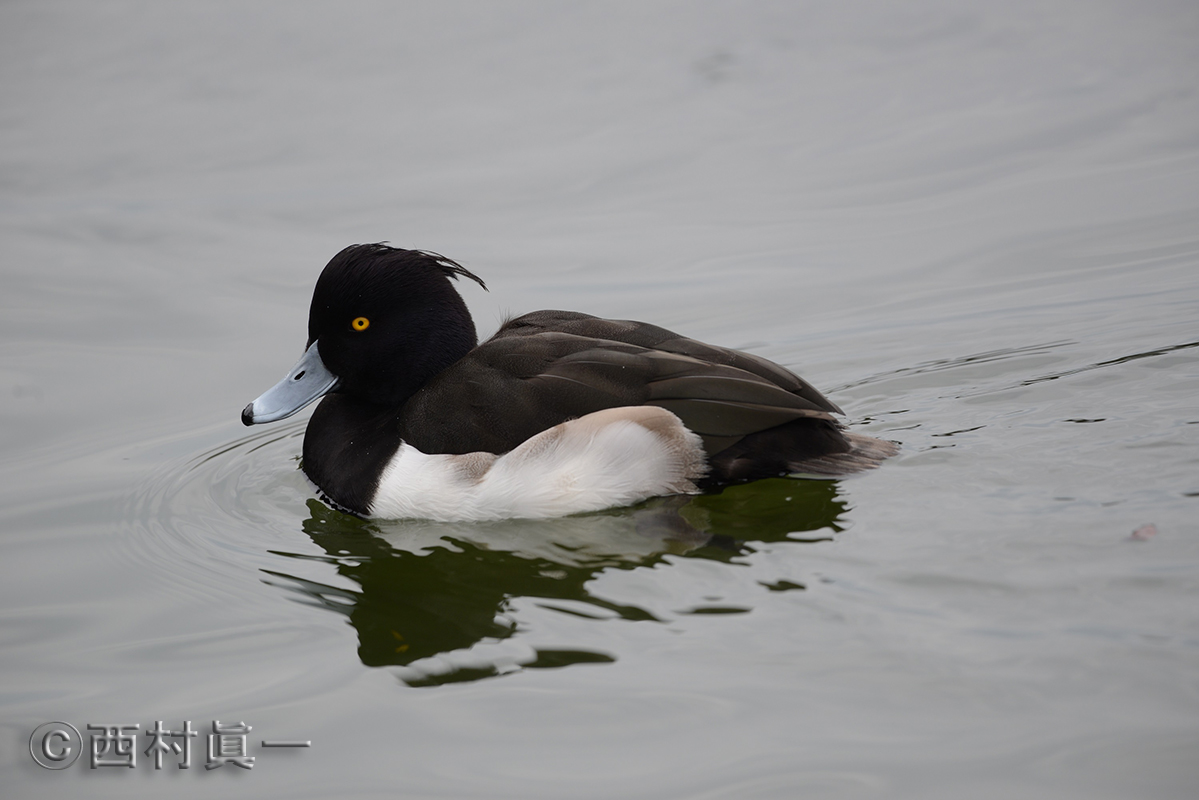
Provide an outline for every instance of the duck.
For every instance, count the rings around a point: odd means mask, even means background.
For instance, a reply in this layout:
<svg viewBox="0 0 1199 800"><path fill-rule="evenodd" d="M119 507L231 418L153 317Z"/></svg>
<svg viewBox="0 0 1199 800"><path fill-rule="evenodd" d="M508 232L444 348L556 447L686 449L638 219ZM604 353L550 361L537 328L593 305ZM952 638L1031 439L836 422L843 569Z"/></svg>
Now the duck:
<svg viewBox="0 0 1199 800"><path fill-rule="evenodd" d="M895 443L847 431L835 416L845 412L795 373L760 356L701 342L648 323L600 318L579 312L542 310L507 319L490 338L479 344L475 324L453 281L468 279L487 289L483 280L454 260L431 251L398 248L383 242L347 246L331 259L317 278L309 311L308 338L302 356L284 378L245 407L240 417L246 426L284 420L319 399L305 430L300 467L325 502L341 511L367 518L420 518L451 521L554 517L634 504L653 497L711 491L730 484L780 476L837 478L875 468L899 450Z"/></svg>

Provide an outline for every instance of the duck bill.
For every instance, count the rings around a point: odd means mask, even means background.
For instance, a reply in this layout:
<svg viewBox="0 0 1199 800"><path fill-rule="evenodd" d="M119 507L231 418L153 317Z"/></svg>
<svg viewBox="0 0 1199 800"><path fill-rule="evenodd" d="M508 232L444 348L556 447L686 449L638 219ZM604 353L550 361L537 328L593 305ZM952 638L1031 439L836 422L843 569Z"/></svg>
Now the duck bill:
<svg viewBox="0 0 1199 800"><path fill-rule="evenodd" d="M287 375L277 384L246 406L241 415L242 422L246 425L274 422L288 417L296 413L313 401L336 389L340 379L326 367L319 354L318 343L314 342Z"/></svg>

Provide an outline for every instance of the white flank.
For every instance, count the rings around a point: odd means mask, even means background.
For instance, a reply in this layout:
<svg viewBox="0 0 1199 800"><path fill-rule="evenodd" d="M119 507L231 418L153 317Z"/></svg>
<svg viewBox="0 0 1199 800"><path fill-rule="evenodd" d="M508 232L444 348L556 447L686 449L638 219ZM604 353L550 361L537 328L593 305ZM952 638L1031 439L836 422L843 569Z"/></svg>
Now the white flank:
<svg viewBox="0 0 1199 800"><path fill-rule="evenodd" d="M420 518L447 521L476 521L509 518L547 518L631 504L654 496L697 492L694 482L707 471L701 439L686 429L675 415L658 407L639 406L608 409L560 424L531 438L507 454L428 455L404 443L386 468L371 507L371 516L383 518Z"/></svg>

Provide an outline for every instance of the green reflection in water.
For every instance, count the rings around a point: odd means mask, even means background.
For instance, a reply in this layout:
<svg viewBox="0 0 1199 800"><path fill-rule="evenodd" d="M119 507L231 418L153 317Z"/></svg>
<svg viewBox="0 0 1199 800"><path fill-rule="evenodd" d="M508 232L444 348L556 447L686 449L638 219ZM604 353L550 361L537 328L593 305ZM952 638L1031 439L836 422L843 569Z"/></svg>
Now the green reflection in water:
<svg viewBox="0 0 1199 800"><path fill-rule="evenodd" d="M507 520L498 522L450 524L421 521L366 521L331 509L315 500L307 501L311 516L303 522L304 530L327 556L276 553L293 558L325 561L360 588L353 591L274 571L270 582L300 593L302 601L345 614L359 635L359 657L366 666L408 666L436 656L466 650L481 642L507 639L517 634L517 621L507 616L515 597L570 601L569 607L552 606L554 610L587 619L661 622L645 609L592 596L586 584L603 571L640 569L663 563L666 553L729 562L754 551L754 542L809 542L826 540L842 529L839 523L846 510L835 482L774 479L731 487L706 496L659 498L634 507L551 520ZM614 662L614 655L593 650L537 650L535 657L520 664L524 668L554 668L583 663ZM431 685L489 677L500 673L499 666L474 666L405 678L410 685ZM781 587L764 585L763 594Z"/></svg>

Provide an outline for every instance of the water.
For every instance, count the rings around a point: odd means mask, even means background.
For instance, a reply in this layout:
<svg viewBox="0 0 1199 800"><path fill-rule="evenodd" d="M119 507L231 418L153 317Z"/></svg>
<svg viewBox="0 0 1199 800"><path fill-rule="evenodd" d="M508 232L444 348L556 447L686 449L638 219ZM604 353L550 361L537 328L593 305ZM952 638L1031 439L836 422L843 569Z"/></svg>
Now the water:
<svg viewBox="0 0 1199 800"><path fill-rule="evenodd" d="M1189 3L1021 3L969 6L925 0L915 4L392 4L10 3L0 8L1 442L3 745L5 796L451 797L456 798L1193 797L1199 741L1199 131L1199 15ZM762 482L684 503L665 501L558 521L469 525L355 521L317 504L296 466L304 420L247 431L236 418L243 405L282 375L302 349L310 288L323 263L346 243L383 240L441 251L478 272L492 289L462 288L484 334L506 315L550 306L653 321L702 340L747 349L794 368L846 409L853 429L900 441L904 452L876 473L835 483ZM136 769L42 771L28 755L29 734L44 721L154 724L198 728L194 769L155 771L141 752ZM201 769L212 720L250 723L254 770ZM259 739L312 739L309 750L263 750Z"/></svg>

